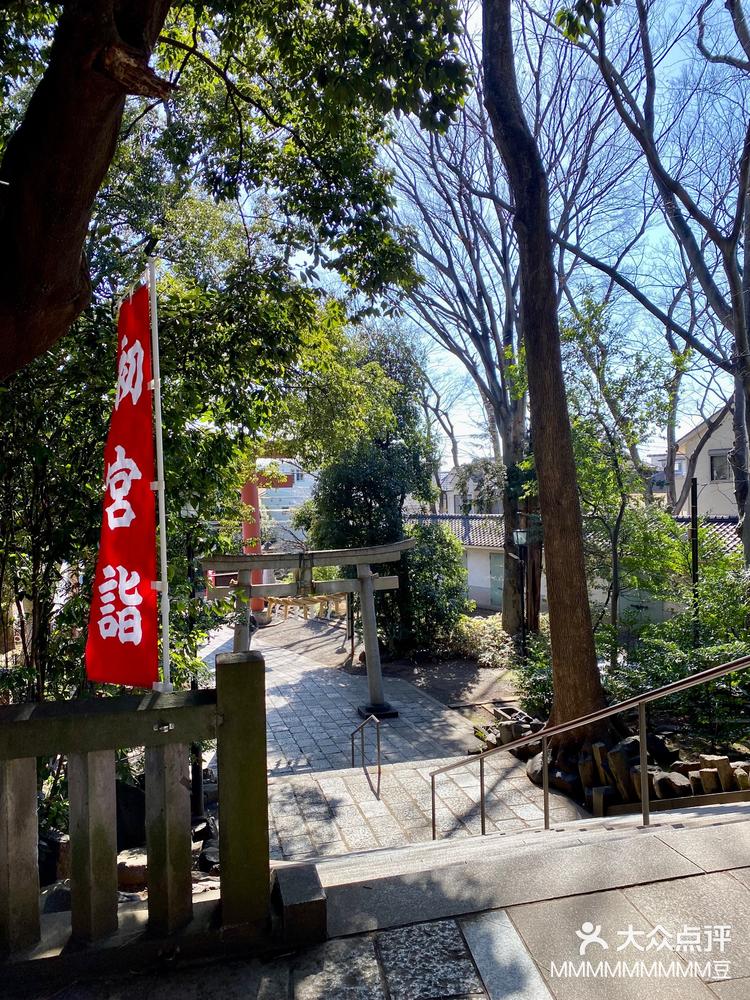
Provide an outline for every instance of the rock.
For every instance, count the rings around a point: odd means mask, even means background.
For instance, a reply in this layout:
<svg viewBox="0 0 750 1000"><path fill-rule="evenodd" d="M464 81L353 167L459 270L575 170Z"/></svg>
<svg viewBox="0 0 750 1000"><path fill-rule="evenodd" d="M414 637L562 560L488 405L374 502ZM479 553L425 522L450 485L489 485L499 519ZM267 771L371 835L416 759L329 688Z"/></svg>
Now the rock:
<svg viewBox="0 0 750 1000"><path fill-rule="evenodd" d="M613 786L608 785L604 786L597 786L590 789L586 789L586 797L587 805L590 799L590 809L593 815L598 817L606 815L608 806L615 803L618 797L616 791Z"/></svg>
<svg viewBox="0 0 750 1000"><path fill-rule="evenodd" d="M655 774L654 779L654 787L657 797L662 799L691 795L691 783L689 778L675 771L666 772L660 771Z"/></svg>
<svg viewBox="0 0 750 1000"><path fill-rule="evenodd" d="M702 795L704 791L701 775L699 770L695 770L690 772L688 776L691 784L691 790L693 795Z"/></svg>
<svg viewBox="0 0 750 1000"><path fill-rule="evenodd" d="M592 752L599 777L599 783L603 786L612 784L612 777L607 762L607 748L605 742L597 742L592 744Z"/></svg>
<svg viewBox="0 0 750 1000"><path fill-rule="evenodd" d="M71 908L71 897L70 880L68 879L56 882L42 890L40 894L40 911L43 913L56 913L69 911Z"/></svg>
<svg viewBox="0 0 750 1000"><path fill-rule="evenodd" d="M666 770L672 770L674 762L679 759L679 750L671 748L667 743L665 738L654 733L647 734L647 751L656 763Z"/></svg>
<svg viewBox="0 0 750 1000"><path fill-rule="evenodd" d="M713 769L717 770L719 782L723 791L729 791L735 789L734 775L727 756L702 754L700 758L701 769Z"/></svg>
<svg viewBox="0 0 750 1000"><path fill-rule="evenodd" d="M631 763L627 748L619 744L607 753L607 762L618 792L624 803L632 800L633 796L630 772Z"/></svg>
<svg viewBox="0 0 750 1000"><path fill-rule="evenodd" d="M132 784L117 779L116 784L116 804L117 848L118 852L145 845L145 794L144 790Z"/></svg>
<svg viewBox="0 0 750 1000"><path fill-rule="evenodd" d="M750 788L750 772L742 768L737 768L734 772L737 783L740 790L746 790Z"/></svg>
<svg viewBox="0 0 750 1000"><path fill-rule="evenodd" d="M583 790L578 773L568 772L558 766L550 765L549 770L549 786L561 791L577 801L583 801ZM543 783L542 770L542 753L540 752L528 760L526 769L527 775L533 783L541 787Z"/></svg>
<svg viewBox="0 0 750 1000"><path fill-rule="evenodd" d="M578 759L578 770L581 783L584 789L592 788L598 785L599 776L597 767L592 754L581 752Z"/></svg>
<svg viewBox="0 0 750 1000"><path fill-rule="evenodd" d="M721 792L721 785L717 768L711 768L703 767L699 772L705 794L711 794Z"/></svg>
<svg viewBox="0 0 750 1000"><path fill-rule="evenodd" d="M641 801L641 769L639 764L631 766L630 772L632 785L635 797L637 801ZM655 790L654 779L656 774L660 773L660 769L654 765L649 765L647 768L648 794L650 799L656 796Z"/></svg>
<svg viewBox="0 0 750 1000"><path fill-rule="evenodd" d="M700 768L700 762L696 760L694 761L684 761L680 760L674 762L672 765L672 770L689 777L691 772L697 772Z"/></svg>
<svg viewBox="0 0 750 1000"><path fill-rule="evenodd" d="M125 891L140 890L147 886L147 855L142 851L134 849L118 853L117 869L118 879L118 888Z"/></svg>
<svg viewBox="0 0 750 1000"><path fill-rule="evenodd" d="M219 829L218 820L212 815L203 816L192 828L192 838L193 842L203 841L204 842L209 839L218 840L219 834Z"/></svg>
<svg viewBox="0 0 750 1000"><path fill-rule="evenodd" d="M199 856L198 865L200 871L209 874L218 872L220 867L219 852L219 841L210 839L204 842L204 846Z"/></svg>
<svg viewBox="0 0 750 1000"><path fill-rule="evenodd" d="M625 738L618 742L611 750L626 753L628 757L634 760L639 759L640 753L640 742L639 737L634 735Z"/></svg>

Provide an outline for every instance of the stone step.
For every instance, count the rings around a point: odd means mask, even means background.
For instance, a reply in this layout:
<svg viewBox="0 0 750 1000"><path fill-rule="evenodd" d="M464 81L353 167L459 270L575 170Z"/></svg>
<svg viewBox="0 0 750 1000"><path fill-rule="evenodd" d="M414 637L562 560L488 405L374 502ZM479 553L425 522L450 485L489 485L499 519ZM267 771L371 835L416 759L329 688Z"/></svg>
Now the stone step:
<svg viewBox="0 0 750 1000"><path fill-rule="evenodd" d="M517 832L459 839L445 839L393 848L383 848L309 860L305 863L315 864L324 887L342 885L359 880L425 872L436 866L463 864L492 855L497 858L544 850L554 850L577 846L600 839L613 840L634 835L642 836L682 828L737 822L750 819L750 803L676 810L650 817L653 823L647 828L642 827L640 814L609 819L594 818L557 824L549 831L540 826Z"/></svg>
<svg viewBox="0 0 750 1000"><path fill-rule="evenodd" d="M706 871L750 865L750 815L733 810L733 814L714 815L711 822L701 819L692 826L670 816L671 823L647 828L619 824L610 828L574 823L574 830L478 838L398 849L366 852L340 859L322 859L315 865L327 896L329 936L335 936L457 916L538 901L702 874Z"/></svg>

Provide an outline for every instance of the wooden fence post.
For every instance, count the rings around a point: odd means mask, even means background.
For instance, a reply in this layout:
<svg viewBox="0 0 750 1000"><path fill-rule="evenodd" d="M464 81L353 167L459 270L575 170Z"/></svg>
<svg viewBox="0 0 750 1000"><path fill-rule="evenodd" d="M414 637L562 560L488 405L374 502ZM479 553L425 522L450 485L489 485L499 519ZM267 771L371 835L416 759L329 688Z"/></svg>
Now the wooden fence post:
<svg viewBox="0 0 750 1000"><path fill-rule="evenodd" d="M0 954L10 954L35 944L40 938L38 850L36 778L36 759L32 758L0 760Z"/></svg>
<svg viewBox="0 0 750 1000"><path fill-rule="evenodd" d="M166 937L192 920L191 831L190 797L188 775L188 748L183 743L146 748L146 817L149 932Z"/></svg>
<svg viewBox="0 0 750 1000"><path fill-rule="evenodd" d="M114 932L118 925L115 765L114 750L100 750L86 753L71 753L68 760L68 782L70 806L72 937L82 941L93 941Z"/></svg>
<svg viewBox="0 0 750 1000"><path fill-rule="evenodd" d="M222 920L224 926L251 926L256 933L264 931L269 920L270 888L265 692L265 664L263 656L257 651L218 654L216 661L220 857Z"/></svg>

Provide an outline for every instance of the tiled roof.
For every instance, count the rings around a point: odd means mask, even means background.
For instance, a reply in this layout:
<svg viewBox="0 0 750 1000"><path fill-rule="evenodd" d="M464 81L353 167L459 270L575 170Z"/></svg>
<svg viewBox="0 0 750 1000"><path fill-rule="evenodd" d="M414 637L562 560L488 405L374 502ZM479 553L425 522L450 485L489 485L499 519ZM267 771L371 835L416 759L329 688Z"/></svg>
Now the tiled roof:
<svg viewBox="0 0 750 1000"><path fill-rule="evenodd" d="M734 517L704 516L700 518L700 523L706 526L718 537L727 553L732 553L740 549L742 544L741 539L737 532L738 518ZM682 525L689 526L691 518L686 516L677 516L676 521Z"/></svg>
<svg viewBox="0 0 750 1000"><path fill-rule="evenodd" d="M499 515L461 515L439 514L411 514L406 517L407 522L417 524L441 524L447 527L465 547L473 547L497 549L502 550L503 546L503 517Z"/></svg>
<svg viewBox="0 0 750 1000"><path fill-rule="evenodd" d="M408 523L442 524L449 528L465 547L503 549L503 517L499 515L409 514L405 517ZM719 517L703 516L700 521L717 535L727 553L733 553L741 548L741 540L737 533L738 518L734 517ZM679 516L675 519L679 524L688 526L691 518Z"/></svg>

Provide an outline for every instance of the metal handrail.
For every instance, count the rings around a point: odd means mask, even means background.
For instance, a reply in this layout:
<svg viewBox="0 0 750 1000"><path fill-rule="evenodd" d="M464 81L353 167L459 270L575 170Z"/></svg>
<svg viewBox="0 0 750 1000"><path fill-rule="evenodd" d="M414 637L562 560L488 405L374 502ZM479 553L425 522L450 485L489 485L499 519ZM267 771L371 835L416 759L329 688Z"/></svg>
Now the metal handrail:
<svg viewBox="0 0 750 1000"><path fill-rule="evenodd" d="M355 767L355 750L354 746L355 736L360 732L361 740L361 746L362 766L366 769L366 764L364 740L364 735L365 729L369 723L373 722L376 727L376 735L378 784L380 783L381 775L381 738L380 734L381 720L372 713L351 733L351 753L352 767Z"/></svg>
<svg viewBox="0 0 750 1000"><path fill-rule="evenodd" d="M551 737L596 723L624 711L637 708L639 713L640 770L642 814L644 827L650 823L650 806L648 790L647 752L646 737L646 704L711 681L730 673L747 668L750 664L750 654L706 670L569 721L551 726L483 752L478 756L480 767L480 807L481 835L485 834L486 819L485 814L484 765L486 758L500 752L512 751L542 739L542 762L544 805L544 830L550 830L549 804L548 742ZM471 760L460 760L444 766L431 773L432 825L432 839L436 840L436 801L435 780L437 776L470 765L476 757Z"/></svg>

